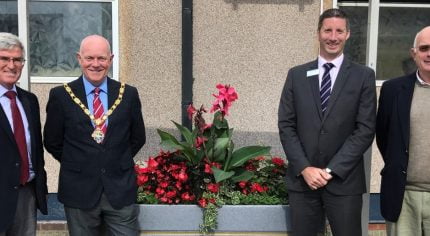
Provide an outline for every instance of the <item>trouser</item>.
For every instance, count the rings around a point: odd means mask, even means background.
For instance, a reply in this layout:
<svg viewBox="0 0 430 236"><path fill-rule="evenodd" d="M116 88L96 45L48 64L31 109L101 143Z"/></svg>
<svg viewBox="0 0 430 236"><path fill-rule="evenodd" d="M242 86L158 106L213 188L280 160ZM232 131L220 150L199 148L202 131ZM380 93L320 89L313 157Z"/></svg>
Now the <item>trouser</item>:
<svg viewBox="0 0 430 236"><path fill-rule="evenodd" d="M303 192L298 192L290 191L289 196L290 210L293 236L317 236L325 224L325 215L329 222L333 236L362 236L361 222L362 200L362 195L335 195L330 193L324 189L319 189L319 190Z"/></svg>
<svg viewBox="0 0 430 236"><path fill-rule="evenodd" d="M24 186L21 186L18 190L18 196L17 205L13 222L11 226L4 232L0 232L0 236L36 236L36 202L34 184L31 182Z"/></svg>
<svg viewBox="0 0 430 236"><path fill-rule="evenodd" d="M430 192L422 192L418 191L406 190L404 195L401 212L399 218L397 222L387 222L387 236L425 236L430 235Z"/></svg>
<svg viewBox="0 0 430 236"><path fill-rule="evenodd" d="M65 208L66 217L70 236L97 236L101 235L118 236L129 236L138 235L138 207L134 204L118 209L113 208L104 194L103 193L100 200L95 208L88 210L66 207Z"/></svg>

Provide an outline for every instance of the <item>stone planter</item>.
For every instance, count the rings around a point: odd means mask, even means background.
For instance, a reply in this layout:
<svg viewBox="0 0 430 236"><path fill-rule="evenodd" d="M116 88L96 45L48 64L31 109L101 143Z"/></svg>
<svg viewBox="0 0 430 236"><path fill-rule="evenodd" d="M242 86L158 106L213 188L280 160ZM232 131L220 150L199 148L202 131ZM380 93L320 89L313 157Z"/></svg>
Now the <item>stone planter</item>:
<svg viewBox="0 0 430 236"><path fill-rule="evenodd" d="M284 205L226 205L219 209L217 232L286 232L290 230L289 213L289 207ZM147 205L140 205L139 221L140 227L142 231L187 231L185 232L199 231L199 226L202 222L203 213L201 208L195 205Z"/></svg>

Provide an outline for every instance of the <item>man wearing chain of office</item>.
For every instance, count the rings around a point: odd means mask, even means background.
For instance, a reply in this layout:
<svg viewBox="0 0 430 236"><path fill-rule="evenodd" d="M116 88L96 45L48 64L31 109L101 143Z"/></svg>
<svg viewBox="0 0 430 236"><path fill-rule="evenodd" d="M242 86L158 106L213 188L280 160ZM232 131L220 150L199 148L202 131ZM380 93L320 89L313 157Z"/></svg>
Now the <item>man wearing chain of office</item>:
<svg viewBox="0 0 430 236"><path fill-rule="evenodd" d="M141 109L141 102L136 88L116 81L107 76L113 60L109 42L104 37L97 35L91 35L82 40L77 57L83 73L79 78L69 83L53 88L50 92L46 110L47 116L44 131L44 143L46 148L60 164L58 199L64 204L68 227L70 235L98 235L104 231L109 235L138 235L138 227L137 222L138 210L134 205L137 193L133 158L145 143L145 129Z"/></svg>

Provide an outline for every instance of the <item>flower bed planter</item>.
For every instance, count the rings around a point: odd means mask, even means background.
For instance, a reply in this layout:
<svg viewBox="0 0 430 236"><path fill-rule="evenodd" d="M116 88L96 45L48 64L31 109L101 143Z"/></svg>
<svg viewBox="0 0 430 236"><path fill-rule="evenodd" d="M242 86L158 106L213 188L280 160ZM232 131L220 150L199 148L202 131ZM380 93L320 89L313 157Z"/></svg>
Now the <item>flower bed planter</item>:
<svg viewBox="0 0 430 236"><path fill-rule="evenodd" d="M285 205L226 205L219 209L217 232L286 232L290 230L289 213L289 207ZM203 212L201 208L195 205L151 205L139 204L140 211L139 216L139 226L142 231L199 231L199 226L202 222Z"/></svg>

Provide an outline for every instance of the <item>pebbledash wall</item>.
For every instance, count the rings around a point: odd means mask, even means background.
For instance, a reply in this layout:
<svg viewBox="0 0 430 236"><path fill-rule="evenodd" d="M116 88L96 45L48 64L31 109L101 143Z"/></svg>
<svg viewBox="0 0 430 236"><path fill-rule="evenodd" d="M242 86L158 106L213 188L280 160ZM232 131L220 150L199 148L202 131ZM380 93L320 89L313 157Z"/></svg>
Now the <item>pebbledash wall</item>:
<svg viewBox="0 0 430 236"><path fill-rule="evenodd" d="M213 99L211 94L215 92L216 83L230 84L238 90L239 98L232 108L228 119L235 132L234 139L236 146L255 144L271 145L273 155L285 156L279 141L277 125L277 112L280 95L288 70L293 66L315 59L318 54L318 44L316 32L317 22L322 8L320 0L194 0L193 11L193 45L194 105L205 104L208 108ZM172 120L181 122L181 54L182 6L180 0L119 0L119 44L120 80L138 88L143 107L143 112L147 134L147 143L137 156L135 160L142 160L160 151L159 139L155 129L173 130ZM45 155L48 178L49 192L53 193L57 192L59 164L47 152ZM33 83L31 89L40 99L42 123L45 119L45 110L49 89L58 85ZM377 150L373 148L371 179L371 192L379 192L379 173L381 162ZM331 6L332 1L323 1L325 9Z"/></svg>

